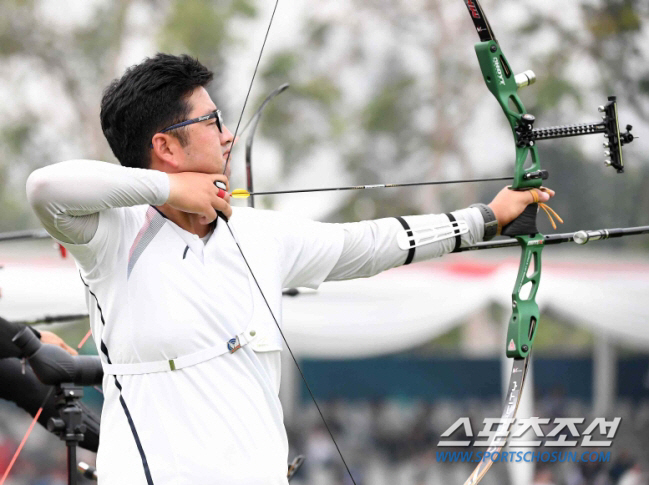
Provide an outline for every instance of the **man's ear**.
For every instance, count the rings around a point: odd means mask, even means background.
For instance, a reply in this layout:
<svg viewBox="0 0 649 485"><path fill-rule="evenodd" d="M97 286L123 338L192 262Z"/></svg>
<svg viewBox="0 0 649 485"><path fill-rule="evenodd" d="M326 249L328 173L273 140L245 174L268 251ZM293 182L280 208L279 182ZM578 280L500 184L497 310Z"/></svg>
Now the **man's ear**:
<svg viewBox="0 0 649 485"><path fill-rule="evenodd" d="M175 171L179 168L180 156L182 149L180 143L175 137L162 133L156 133L152 139L152 143L153 147L152 152L152 165L159 165L163 168L172 169L169 171Z"/></svg>

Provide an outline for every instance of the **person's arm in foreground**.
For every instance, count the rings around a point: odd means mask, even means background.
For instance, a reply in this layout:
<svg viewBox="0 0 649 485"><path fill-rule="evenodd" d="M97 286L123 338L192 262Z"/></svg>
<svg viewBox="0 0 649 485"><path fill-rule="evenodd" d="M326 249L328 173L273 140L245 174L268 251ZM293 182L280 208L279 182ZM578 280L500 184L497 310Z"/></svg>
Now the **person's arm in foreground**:
<svg viewBox="0 0 649 485"><path fill-rule="evenodd" d="M52 392L45 403L45 398L52 387L42 384L35 375L30 366L22 362L20 350L15 346L11 340L24 326L10 322L0 317L0 398L13 402L34 417L42 404L43 410L40 415L38 421L43 427L47 427L47 423L51 417L60 417L55 405L55 396ZM83 422L86 426L86 431L80 446L90 451L96 452L98 447L99 425L99 417L84 404L80 403L83 412L82 416ZM77 355L76 351L70 347L59 337L52 333L46 331L38 332L32 329L43 343L57 345L63 348L72 355Z"/></svg>

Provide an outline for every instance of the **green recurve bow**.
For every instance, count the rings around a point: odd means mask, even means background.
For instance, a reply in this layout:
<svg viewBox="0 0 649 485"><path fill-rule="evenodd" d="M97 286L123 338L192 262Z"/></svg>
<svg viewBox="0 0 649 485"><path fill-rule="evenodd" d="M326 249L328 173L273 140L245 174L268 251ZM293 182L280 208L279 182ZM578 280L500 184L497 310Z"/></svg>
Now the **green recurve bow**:
<svg viewBox="0 0 649 485"><path fill-rule="evenodd" d="M541 277L541 255L543 247L543 237L536 228L537 204L531 204L520 217L502 230L503 234L516 238L521 248L521 257L518 273L512 295L512 314L508 325L506 351L507 356L514 359L502 417L505 422L515 417L527 372L530 354L539 319L539 309L535 300ZM518 95L518 85L507 60L503 53L477 0L465 0L481 41L474 46L486 85L501 106L511 127L516 147L516 160L512 190L523 190L540 187L547 174L542 171L536 144L519 144L519 133L526 110ZM492 465L492 460L483 458L464 485L476 485ZM501 449L503 443L495 439L488 449L489 455ZM527 159L531 157L531 164L525 169Z"/></svg>
<svg viewBox="0 0 649 485"><path fill-rule="evenodd" d="M620 134L615 97L610 97L607 105L599 108L604 113L602 122L585 124L560 126L542 129L534 129L535 118L527 112L518 95L518 89L535 81L534 73L527 71L517 76L513 74L510 65L505 57L477 0L464 0L481 40L475 46L476 54L487 86L499 103L509 122L515 142L516 160L512 190L539 189L548 175L541 167L536 141L547 139L603 133L607 139L607 163L622 173L623 169L621 146L634 141L628 125L626 133ZM518 274L512 295L512 315L509 322L506 347L506 356L514 359L502 417L505 422L514 418L519 404L533 343L539 320L539 309L535 300L539 285L541 272L541 252L548 237L539 233L536 226L538 204L532 204L514 221L503 228L502 234L512 238L520 245L522 251ZM308 390L351 480L355 484L354 478L286 339L279 323L265 297L228 222L224 219L255 282ZM235 131L236 137L279 0L276 0L266 34ZM483 458L464 485L475 485L480 481L493 462ZM614 230L616 235L647 233L649 227ZM586 242L589 237L596 239L609 237L609 231L596 231L589 235L584 231ZM504 441L494 440L488 450L493 453L504 447ZM573 234L556 238L556 243L572 240ZM252 186L249 182L248 192L252 193ZM483 249L479 245L470 249ZM229 155L225 165L229 164Z"/></svg>
<svg viewBox="0 0 649 485"><path fill-rule="evenodd" d="M604 147L608 149L606 165L613 166L620 173L624 170L621 146L634 140L628 125L626 133L620 134L615 97L610 97L607 105L599 108L604 113L602 122L554 127L545 129L534 129L534 116L528 114L518 94L518 89L535 82L535 75L530 70L515 76L500 47L478 0L464 0L481 41L474 46L485 83L500 105L510 125L514 139L516 158L512 190L527 190L541 187L543 181L549 175L541 167L536 140L603 133L606 139ZM506 355L514 360L502 415L502 428L487 450L489 456L503 448L509 422L515 418L522 392L531 352L539 321L539 310L536 299L541 277L541 255L547 239L536 228L538 204L531 204L517 219L503 228L502 234L514 238L521 247L521 256L518 273L512 294L512 314L508 325L506 345ZM493 463L491 459L484 457L464 484L475 485L480 481Z"/></svg>

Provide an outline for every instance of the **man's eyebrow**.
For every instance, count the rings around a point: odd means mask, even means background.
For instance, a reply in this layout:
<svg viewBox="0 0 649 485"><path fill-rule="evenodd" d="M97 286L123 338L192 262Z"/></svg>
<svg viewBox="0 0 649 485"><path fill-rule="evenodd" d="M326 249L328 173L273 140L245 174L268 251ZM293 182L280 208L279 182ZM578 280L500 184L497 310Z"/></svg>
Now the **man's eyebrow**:
<svg viewBox="0 0 649 485"><path fill-rule="evenodd" d="M212 115L216 113L217 110L213 110L205 114L200 115L191 119L204 119L207 117Z"/></svg>
<svg viewBox="0 0 649 485"><path fill-rule="evenodd" d="M201 115L197 118L203 118L201 117L209 116L215 114L218 110L218 108L215 108L215 109L203 115Z"/></svg>

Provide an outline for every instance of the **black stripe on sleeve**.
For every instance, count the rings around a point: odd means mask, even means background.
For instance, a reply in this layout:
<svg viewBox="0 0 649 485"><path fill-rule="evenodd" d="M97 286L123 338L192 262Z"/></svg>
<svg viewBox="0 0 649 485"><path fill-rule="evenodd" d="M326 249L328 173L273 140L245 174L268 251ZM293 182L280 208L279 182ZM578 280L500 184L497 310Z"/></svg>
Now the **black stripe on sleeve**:
<svg viewBox="0 0 649 485"><path fill-rule="evenodd" d="M404 265L408 265L413 261L415 254L415 242L412 230L408 224L403 217L397 216L396 218L400 223L404 229L405 229L410 241L410 246L408 254Z"/></svg>
<svg viewBox="0 0 649 485"><path fill-rule="evenodd" d="M455 237L455 244L454 248L452 252L458 252L460 248L461 244L461 236L462 235L458 234ZM456 220L454 216L450 213L446 213L445 215L446 215L451 223L455 222Z"/></svg>

